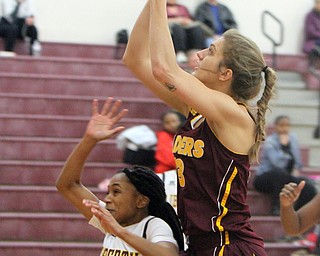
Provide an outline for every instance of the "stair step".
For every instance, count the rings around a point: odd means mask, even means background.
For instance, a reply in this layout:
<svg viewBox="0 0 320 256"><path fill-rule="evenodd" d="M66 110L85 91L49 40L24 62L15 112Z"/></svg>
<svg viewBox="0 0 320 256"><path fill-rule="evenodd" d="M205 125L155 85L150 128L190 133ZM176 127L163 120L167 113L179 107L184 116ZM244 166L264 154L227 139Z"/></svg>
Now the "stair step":
<svg viewBox="0 0 320 256"><path fill-rule="evenodd" d="M22 92L27 93L44 94L67 95L81 95L95 97L106 97L110 96L115 97L132 97L133 94L139 97L148 97L152 98L156 97L135 78L100 77L90 76L60 75L36 74L5 73L0 73L0 91L3 93L20 93Z"/></svg>
<svg viewBox="0 0 320 256"><path fill-rule="evenodd" d="M291 243L274 243L266 242L265 245L265 249L268 256L290 256L295 252L302 249L307 249L306 247L295 245Z"/></svg>
<svg viewBox="0 0 320 256"><path fill-rule="evenodd" d="M2 113L24 114L59 115L91 116L91 107L93 98L90 96L80 96L58 95L47 95L24 93L26 94L18 93L0 93L0 108ZM154 98L133 98L125 97L121 98L123 102L122 107L129 109L128 117L133 118L147 118L160 119L161 114L170 109L161 100ZM106 97L97 97L100 101L100 106L105 101ZM15 101L15 105L11 103Z"/></svg>
<svg viewBox="0 0 320 256"><path fill-rule="evenodd" d="M0 255L11 256L21 255L28 256L90 256L94 256L99 255L102 247L102 243L78 242L52 242L30 241L0 241ZM304 249L304 247L294 245L291 243L265 243L265 248L268 256L289 256L295 251L300 249Z"/></svg>
<svg viewBox="0 0 320 256"><path fill-rule="evenodd" d="M12 241L17 240L23 240L27 238L28 240L51 241L84 241L99 242L103 240L103 233L88 224L88 222L82 215L73 213L15 213L9 212L3 213L0 213L1 222L0 223L0 240L8 240Z"/></svg>
<svg viewBox="0 0 320 256"><path fill-rule="evenodd" d="M0 207L0 211L5 212L66 212L77 212L77 210L69 203L63 197L57 190L54 186L6 186L0 185L0 199L1 203ZM89 188L99 199L103 200L106 194L107 193L97 188Z"/></svg>
<svg viewBox="0 0 320 256"><path fill-rule="evenodd" d="M133 74L118 60L93 59L73 58L51 57L47 57L37 58L26 56L18 56L14 58L1 58L0 67L1 72L39 74L46 74L69 75L85 76L120 77L133 77Z"/></svg>
<svg viewBox="0 0 320 256"><path fill-rule="evenodd" d="M6 212L2 212L0 215L1 220L0 225L1 232L0 235L0 240L19 240L27 238L31 240L40 240L44 241L58 239L68 241L102 241L103 236L101 232L89 226L82 215L75 213L28 213ZM251 218L251 224L256 233L267 241L274 241L284 236L279 217L256 216ZM45 231L50 230L50 233Z"/></svg>
<svg viewBox="0 0 320 256"><path fill-rule="evenodd" d="M60 161L55 162L51 161L26 161L16 160L12 161L4 160L0 160L0 180L2 185L48 185L52 186L55 182L64 164L64 161ZM96 186L103 179L112 177L115 172L127 166L119 161L118 163L112 162L86 162L85 169L83 175L82 182L88 186Z"/></svg>
<svg viewBox="0 0 320 256"><path fill-rule="evenodd" d="M72 151L73 149L80 140L76 138L59 138L37 137L4 137L0 136L0 141L2 142L2 146L0 149L0 154L3 160L28 160L51 161L65 161L67 157ZM88 158L88 161L113 162L121 162L123 154L123 152L117 149L115 140L108 140L98 144Z"/></svg>
<svg viewBox="0 0 320 256"><path fill-rule="evenodd" d="M34 59L39 59L45 56L64 57L64 58L68 57L72 58L107 59L114 59L116 51L116 47L110 45L84 44L69 43L51 42L41 42L42 48L41 56L37 57L33 56ZM28 50L28 45L21 41L17 41L15 48L15 52L19 55L29 55ZM118 56L121 57L124 51L124 47L121 47L119 50ZM3 43L4 42L0 41L0 48L3 49Z"/></svg>
<svg viewBox="0 0 320 256"><path fill-rule="evenodd" d="M261 237L266 241L275 241L285 236L285 234L282 228L280 220L280 217L274 216L253 216L250 221L252 228L256 233L257 235Z"/></svg>
<svg viewBox="0 0 320 256"><path fill-rule="evenodd" d="M77 116L55 115L44 115L22 114L0 114L1 125L0 130L0 136L36 136L45 137L49 136L54 137L82 137L89 119L89 116ZM154 131L159 131L162 127L159 116L157 119L147 118L124 118L118 123L126 128L129 128L133 126L144 124ZM127 115L131 117L131 112Z"/></svg>
<svg viewBox="0 0 320 256"><path fill-rule="evenodd" d="M28 256L97 256L101 252L102 246L102 242L93 243L87 242L63 242L65 241L57 242L53 241L48 242L38 241L0 241L0 255L11 256L21 255Z"/></svg>
<svg viewBox="0 0 320 256"><path fill-rule="evenodd" d="M36 186L29 184L30 186L0 185L0 201L2 202L0 206L0 211L7 212L74 212L77 210L66 201L54 186ZM252 215L269 215L271 208L271 202L269 197L254 191L249 191L247 198L247 203L249 204ZM101 180L97 180L95 186L89 189L99 198L103 200L105 196L105 191L102 191L96 187ZM84 178L82 183L86 184ZM38 200L33 201L34 197Z"/></svg>

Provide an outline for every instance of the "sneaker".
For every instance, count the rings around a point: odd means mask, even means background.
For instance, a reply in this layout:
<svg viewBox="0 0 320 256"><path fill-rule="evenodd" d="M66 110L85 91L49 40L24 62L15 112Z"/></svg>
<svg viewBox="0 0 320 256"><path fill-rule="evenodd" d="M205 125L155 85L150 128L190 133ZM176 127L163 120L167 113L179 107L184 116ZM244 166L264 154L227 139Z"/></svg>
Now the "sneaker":
<svg viewBox="0 0 320 256"><path fill-rule="evenodd" d="M32 46L32 55L35 56L39 56L41 55L42 47L39 41L34 41L33 45Z"/></svg>

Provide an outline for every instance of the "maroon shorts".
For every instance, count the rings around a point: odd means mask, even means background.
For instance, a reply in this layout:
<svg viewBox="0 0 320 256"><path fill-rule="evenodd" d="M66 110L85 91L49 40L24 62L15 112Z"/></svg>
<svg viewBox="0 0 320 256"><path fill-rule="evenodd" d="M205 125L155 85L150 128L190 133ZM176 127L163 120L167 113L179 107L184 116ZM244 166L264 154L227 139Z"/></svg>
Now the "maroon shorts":
<svg viewBox="0 0 320 256"><path fill-rule="evenodd" d="M184 255L189 256L267 256L266 252L265 252L264 248L258 245L243 241L238 241L227 245L216 247L212 249L196 250L198 251L190 252L189 251Z"/></svg>

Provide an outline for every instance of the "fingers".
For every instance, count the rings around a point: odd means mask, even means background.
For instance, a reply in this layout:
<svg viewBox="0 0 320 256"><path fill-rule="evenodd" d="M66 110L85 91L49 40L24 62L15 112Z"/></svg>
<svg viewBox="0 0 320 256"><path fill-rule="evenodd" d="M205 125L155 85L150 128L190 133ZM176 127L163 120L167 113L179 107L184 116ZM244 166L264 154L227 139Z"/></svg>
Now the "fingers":
<svg viewBox="0 0 320 256"><path fill-rule="evenodd" d="M96 99L94 99L92 103L92 116L94 116L98 114L98 100Z"/></svg>
<svg viewBox="0 0 320 256"><path fill-rule="evenodd" d="M116 100L113 104L113 99L112 97L108 97L103 106L101 113L101 115L106 116L110 118L113 118L115 121L116 122L123 118L128 111L127 109L124 109L119 112L120 107L122 103L122 101L120 100ZM95 105L95 113L98 114L98 107L96 102Z"/></svg>
<svg viewBox="0 0 320 256"><path fill-rule="evenodd" d="M128 113L128 109L124 109L120 111L114 118L114 120L116 123L120 120Z"/></svg>
<svg viewBox="0 0 320 256"><path fill-rule="evenodd" d="M109 112L110 106L113 101L113 98L112 97L108 97L103 106L101 113L101 115L107 115Z"/></svg>
<svg viewBox="0 0 320 256"><path fill-rule="evenodd" d="M293 202L297 200L301 192L301 191L305 185L305 181L301 181L299 184L299 185L295 183L290 183L285 185L283 189L282 189L280 193L280 197L284 197L288 199L289 201Z"/></svg>
<svg viewBox="0 0 320 256"><path fill-rule="evenodd" d="M306 183L304 180L300 182L298 186L298 188L299 194L301 192L304 187Z"/></svg>

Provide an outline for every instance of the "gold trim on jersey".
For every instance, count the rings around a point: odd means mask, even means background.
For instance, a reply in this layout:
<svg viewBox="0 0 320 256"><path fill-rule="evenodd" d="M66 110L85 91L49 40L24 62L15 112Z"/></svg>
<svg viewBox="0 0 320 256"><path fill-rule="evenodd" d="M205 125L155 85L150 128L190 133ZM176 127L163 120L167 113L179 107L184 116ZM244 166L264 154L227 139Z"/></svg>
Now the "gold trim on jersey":
<svg viewBox="0 0 320 256"><path fill-rule="evenodd" d="M218 256L223 256L225 245L223 245L220 251Z"/></svg>
<svg viewBox="0 0 320 256"><path fill-rule="evenodd" d="M216 221L216 225L218 228L220 232L220 233L222 237L224 232L224 237L225 243L223 244L230 244L230 240L228 231L225 231L224 227L221 225L222 219L226 216L228 212L228 208L226 206L227 200L230 194L231 188L232 183L238 172L237 168L235 166L234 169L231 175L226 184L226 186L224 194L220 204L223 208L222 214L218 217Z"/></svg>
<svg viewBox="0 0 320 256"><path fill-rule="evenodd" d="M192 108L190 108L189 112L194 116L198 114L198 112Z"/></svg>

